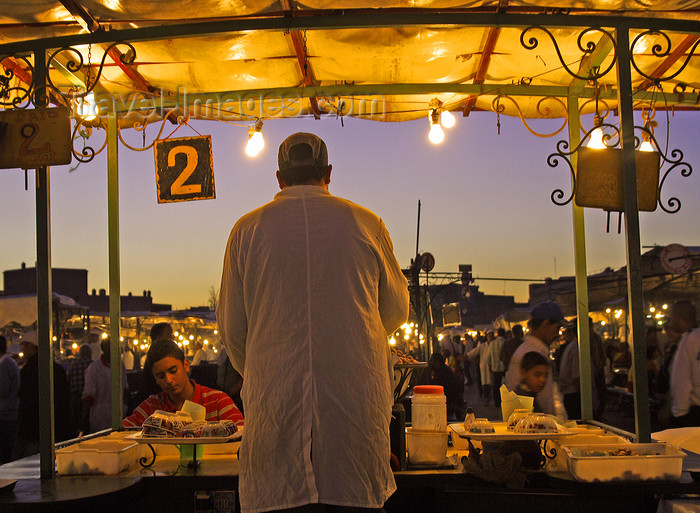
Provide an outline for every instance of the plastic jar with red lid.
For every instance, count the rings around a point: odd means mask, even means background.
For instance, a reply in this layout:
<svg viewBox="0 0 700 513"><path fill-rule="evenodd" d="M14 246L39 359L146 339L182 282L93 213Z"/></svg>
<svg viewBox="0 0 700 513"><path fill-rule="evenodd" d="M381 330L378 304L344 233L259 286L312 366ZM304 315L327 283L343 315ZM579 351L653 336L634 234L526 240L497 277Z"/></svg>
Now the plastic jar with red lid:
<svg viewBox="0 0 700 513"><path fill-rule="evenodd" d="M419 385L414 387L411 407L412 427L415 430L438 431L445 432L447 428L446 401L443 387L436 385Z"/></svg>

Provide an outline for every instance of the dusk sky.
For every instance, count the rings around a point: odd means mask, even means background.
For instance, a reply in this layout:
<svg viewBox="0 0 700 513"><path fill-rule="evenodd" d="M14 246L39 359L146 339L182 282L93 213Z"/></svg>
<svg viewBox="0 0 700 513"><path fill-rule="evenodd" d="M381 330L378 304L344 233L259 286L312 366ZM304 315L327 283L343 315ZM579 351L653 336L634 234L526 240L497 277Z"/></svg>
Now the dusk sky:
<svg viewBox="0 0 700 513"><path fill-rule="evenodd" d="M485 293L514 295L517 301L527 301L527 282L477 280L481 278L552 278L574 274L571 204L563 207L552 204L549 196L556 187L570 193L569 171L563 164L551 169L545 161L559 140L567 138L566 130L551 139L532 136L518 119L501 117L501 132L498 136L494 113L473 113L467 118L458 115L456 127L446 131L445 141L438 147L427 142L428 118L404 123L383 123L345 118L343 127L335 117L271 120L264 123L265 150L254 160L244 155L247 128L213 121L192 121L199 134L212 134L216 199L164 204L157 204L153 149L138 153L119 145L120 187L121 286L123 295L151 290L154 302L172 304L174 310L207 304L211 286L218 290L224 249L229 232L238 217L272 199L278 188L275 178L277 147L286 136L297 131L313 132L326 140L333 169L330 191L373 210L384 219L394 243L395 254L402 267L407 267L415 253L417 204L422 203L419 251L432 252L436 261L435 271L457 271L459 263L472 263L476 283ZM88 289L108 289L106 150L91 163L51 168L52 266L88 269ZM681 211L673 216L662 211L640 214L642 245L700 245L700 147L697 136L700 119L696 113L670 113L670 148L680 148L695 171L688 178L673 170L662 192L663 200L675 195L682 203ZM36 258L33 171L29 171L29 190L25 191L23 170L0 170L0 204L2 208L0 271L34 265ZM589 273L625 265L625 236L617 233L617 218L614 214L610 233L605 232L606 216L601 210L585 209ZM659 111L657 137L662 144L666 141L666 113ZM560 122L533 120L530 125L543 132L552 131ZM141 133L123 132L131 145L142 146ZM198 134L184 125L172 137L190 137ZM103 145L103 130L93 135L94 147ZM147 142L156 135L157 127L148 127ZM174 129L167 123L164 136Z"/></svg>

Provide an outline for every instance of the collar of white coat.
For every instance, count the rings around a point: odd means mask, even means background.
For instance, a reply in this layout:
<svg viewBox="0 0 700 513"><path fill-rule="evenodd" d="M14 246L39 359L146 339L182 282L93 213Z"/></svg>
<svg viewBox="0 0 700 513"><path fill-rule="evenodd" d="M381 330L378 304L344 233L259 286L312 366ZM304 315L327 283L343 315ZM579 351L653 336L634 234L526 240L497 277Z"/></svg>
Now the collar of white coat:
<svg viewBox="0 0 700 513"><path fill-rule="evenodd" d="M525 342L529 341L538 346L541 346L544 350L549 351L549 347L541 340L535 336L533 335L528 334L524 336L523 342Z"/></svg>
<svg viewBox="0 0 700 513"><path fill-rule="evenodd" d="M300 197L316 195L321 195L330 196L331 194L325 187L314 185L295 185L291 186L287 186L276 194L274 198L295 197Z"/></svg>

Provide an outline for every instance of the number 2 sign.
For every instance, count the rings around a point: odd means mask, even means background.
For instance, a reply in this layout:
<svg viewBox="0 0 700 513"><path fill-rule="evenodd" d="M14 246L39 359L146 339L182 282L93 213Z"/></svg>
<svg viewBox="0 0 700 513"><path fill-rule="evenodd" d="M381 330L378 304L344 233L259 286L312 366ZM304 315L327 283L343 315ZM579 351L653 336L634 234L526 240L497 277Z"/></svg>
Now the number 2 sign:
<svg viewBox="0 0 700 513"><path fill-rule="evenodd" d="M215 198L212 150L211 136L157 140L154 145L156 171L157 197L158 203L174 202Z"/></svg>

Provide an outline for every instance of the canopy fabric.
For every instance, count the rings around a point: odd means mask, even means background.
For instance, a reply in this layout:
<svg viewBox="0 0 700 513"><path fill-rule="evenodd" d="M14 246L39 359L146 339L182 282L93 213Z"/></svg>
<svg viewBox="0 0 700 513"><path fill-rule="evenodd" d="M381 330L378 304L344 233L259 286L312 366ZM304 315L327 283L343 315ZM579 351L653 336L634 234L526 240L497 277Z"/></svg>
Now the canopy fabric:
<svg viewBox="0 0 700 513"><path fill-rule="evenodd" d="M92 33L100 42L75 44L61 53L49 48L49 82L65 95L90 89L100 97L116 98L123 117L132 110L165 115L143 98L160 99L159 105L180 107L178 113L231 121L310 115L348 115L383 121L402 121L426 117L431 99L441 100L443 108L467 115L472 110L488 110L525 118L567 118L567 92L576 90L582 114L595 111L594 86L598 84L602 110L616 108L615 51L604 46L620 19L633 21L636 26L629 31L634 63L644 75L632 68L632 91L655 90L659 104L670 101L654 86L659 85L668 96L680 85L687 94L671 98L687 108L697 108L695 89L700 89L700 59L688 58L699 36L684 29L674 31L675 22L700 22L700 1L664 0L649 2L629 1L453 1L449 0L345 1L316 0L297 2L293 0L197 1L33 1L27 3L0 1L0 44L14 51L7 53L0 45L0 61L13 85L21 85L23 75L31 74L32 55L16 53L17 43L26 43L26 54L37 40ZM212 32L181 37L175 27L199 21L211 22ZM410 16L453 14L456 23L420 24ZM571 72L590 77L591 66L612 70L593 84L573 77ZM492 24L467 24L465 14L492 14ZM218 30L220 22L237 21L251 30ZM306 30L284 28L285 20L307 22L313 27ZM596 62L589 65L584 49L589 42L597 46ZM104 56L111 41L103 34L108 30L120 35L113 40L123 42ZM679 70L687 58L688 64L676 77L656 83L646 77L668 76ZM663 20L664 34L645 31L644 22L655 27ZM389 27L380 18L388 13L398 16ZM560 26L561 19L570 24L579 17L582 26ZM141 109L134 109L134 94L141 94ZM130 65L118 61L120 55L134 58ZM531 36L538 40L535 48L525 48ZM170 32L148 33L148 29L173 28ZM81 58L84 64L76 70L70 66ZM540 25L550 32L534 27L523 34L528 25ZM511 15L523 15L513 27ZM589 24L594 18L605 32ZM127 29L134 39L120 37ZM261 21L278 23L267 28Z"/></svg>

